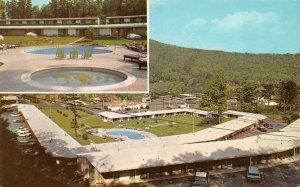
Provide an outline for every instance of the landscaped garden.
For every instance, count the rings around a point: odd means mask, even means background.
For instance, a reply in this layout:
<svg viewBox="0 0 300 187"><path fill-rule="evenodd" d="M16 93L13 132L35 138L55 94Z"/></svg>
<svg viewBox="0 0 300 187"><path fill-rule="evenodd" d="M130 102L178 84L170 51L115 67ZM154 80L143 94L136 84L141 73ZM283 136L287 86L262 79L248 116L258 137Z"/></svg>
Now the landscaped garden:
<svg viewBox="0 0 300 187"><path fill-rule="evenodd" d="M74 116L70 109L58 109L60 110L52 109L42 109L43 112L62 128L80 143L85 145L90 143L89 139L96 143L105 143L115 141L117 141L113 139L109 139L89 134L86 134L85 130L89 128L101 128L105 129L120 128L124 128L140 130L152 133L159 137L166 136L184 134L195 132L212 126L218 124L217 120L210 120L203 118L198 117L194 117L190 115L181 115L175 116L161 117L154 119L133 120L124 122L117 122L113 123L109 122L105 122L99 117L89 112L82 110L78 110L77 112L79 116L77 119L78 123L78 127L77 129L80 134L76 137L74 127L72 120ZM228 121L229 119L224 118L224 121Z"/></svg>

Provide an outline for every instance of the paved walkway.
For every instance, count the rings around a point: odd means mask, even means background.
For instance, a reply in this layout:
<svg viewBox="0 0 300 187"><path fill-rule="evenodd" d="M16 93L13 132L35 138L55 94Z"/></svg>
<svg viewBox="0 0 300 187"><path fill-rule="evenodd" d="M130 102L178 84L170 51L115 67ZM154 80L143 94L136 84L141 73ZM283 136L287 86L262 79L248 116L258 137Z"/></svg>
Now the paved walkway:
<svg viewBox="0 0 300 187"><path fill-rule="evenodd" d="M23 51L30 49L34 49L29 47L21 47L16 49L8 49L9 54L5 55L0 55L1 60L4 64L0 68L0 88L2 92L62 92L57 90L53 90L31 86L21 80L22 75L27 74L33 71L44 69L52 68L67 67L87 67L104 68L122 71L129 74L133 75L137 80L132 84L126 87L115 89L102 91L100 89L99 92L138 92L142 91L146 92L148 83L147 76L147 70L138 70L138 64L126 61L125 63L123 60L123 54L135 54L135 52L128 50L123 47L117 47L115 53L116 54L93 55L93 59L89 60L79 59L55 59L54 55L40 55L28 54ZM110 50L114 51L114 46L104 48ZM33 48L39 48L38 46Z"/></svg>

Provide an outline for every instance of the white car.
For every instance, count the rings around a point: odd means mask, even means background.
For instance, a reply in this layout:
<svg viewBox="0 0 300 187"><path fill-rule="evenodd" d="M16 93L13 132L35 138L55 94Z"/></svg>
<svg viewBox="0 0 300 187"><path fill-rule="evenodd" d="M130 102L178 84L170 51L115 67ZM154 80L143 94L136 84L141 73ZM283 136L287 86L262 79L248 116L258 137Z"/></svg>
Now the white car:
<svg viewBox="0 0 300 187"><path fill-rule="evenodd" d="M21 129L16 132L20 133L29 133L31 131L28 129Z"/></svg>
<svg viewBox="0 0 300 187"><path fill-rule="evenodd" d="M197 171L195 175L195 181L194 179L193 187L203 186L207 186L208 184L208 172L202 171Z"/></svg>
<svg viewBox="0 0 300 187"><path fill-rule="evenodd" d="M26 137L31 135L31 133L27 132L29 133L22 132L18 132L17 135L21 137Z"/></svg>
<svg viewBox="0 0 300 187"><path fill-rule="evenodd" d="M128 34L126 37L126 38L131 39L141 39L141 36L136 34Z"/></svg>
<svg viewBox="0 0 300 187"><path fill-rule="evenodd" d="M261 180L261 176L259 170L257 166L249 166L247 172L247 176L248 180L253 181L259 181Z"/></svg>

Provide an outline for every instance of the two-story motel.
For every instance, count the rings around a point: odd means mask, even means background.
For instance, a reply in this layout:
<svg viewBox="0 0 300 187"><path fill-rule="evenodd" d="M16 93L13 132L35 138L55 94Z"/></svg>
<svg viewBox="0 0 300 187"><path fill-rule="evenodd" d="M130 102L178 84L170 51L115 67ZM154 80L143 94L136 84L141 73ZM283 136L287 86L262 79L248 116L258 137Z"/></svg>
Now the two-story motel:
<svg viewBox="0 0 300 187"><path fill-rule="evenodd" d="M135 15L133 16L123 16L107 17L103 20L98 17L76 18L51 18L29 19L0 19L0 34L4 36L22 36L29 32L33 32L40 36L81 36L85 35L88 29L91 28L95 29L97 33L102 36L115 36L122 37L130 33L138 34L145 37L147 33L147 15Z"/></svg>

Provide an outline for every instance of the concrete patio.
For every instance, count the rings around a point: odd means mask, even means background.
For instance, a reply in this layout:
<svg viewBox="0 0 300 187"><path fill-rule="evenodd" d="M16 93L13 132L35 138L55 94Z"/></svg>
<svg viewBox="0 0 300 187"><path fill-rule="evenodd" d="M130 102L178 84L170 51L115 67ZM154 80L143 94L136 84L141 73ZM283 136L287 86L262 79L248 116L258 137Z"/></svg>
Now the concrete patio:
<svg viewBox="0 0 300 187"><path fill-rule="evenodd" d="M0 88L1 92L24 92L28 93L37 92L62 92L62 91L31 86L21 80L22 75L27 74L30 72L43 69L65 67L89 67L110 69L124 72L135 77L136 81L129 85L121 88L101 90L92 92L108 93L131 92L147 92L148 84L147 73L148 75L148 70L139 70L137 62L123 61L123 54L138 54L121 46L110 46L101 48L115 51L115 53L98 55L93 55L93 59L89 60L80 59L81 55L78 59L69 59L68 57L64 59L55 59L55 55L39 55L26 53L25 50L41 48L39 47L22 47L15 49L9 49L7 54L0 53L0 61L4 63L0 68Z"/></svg>

